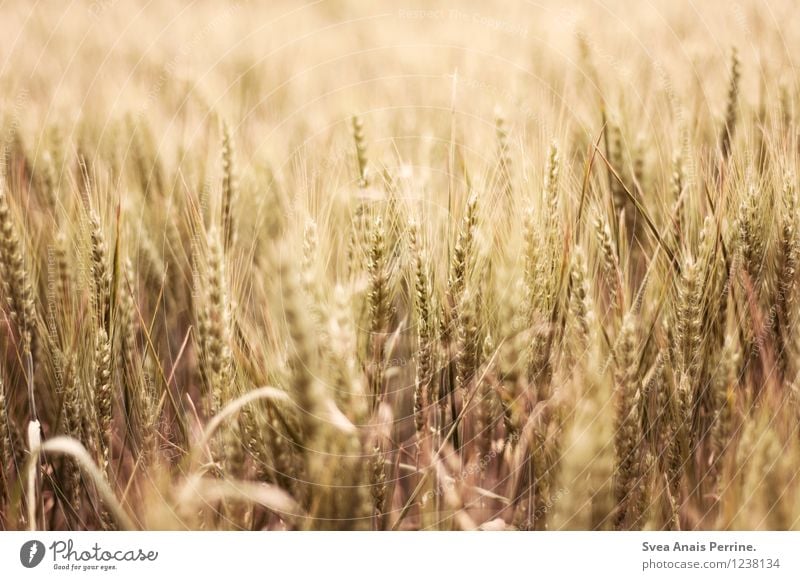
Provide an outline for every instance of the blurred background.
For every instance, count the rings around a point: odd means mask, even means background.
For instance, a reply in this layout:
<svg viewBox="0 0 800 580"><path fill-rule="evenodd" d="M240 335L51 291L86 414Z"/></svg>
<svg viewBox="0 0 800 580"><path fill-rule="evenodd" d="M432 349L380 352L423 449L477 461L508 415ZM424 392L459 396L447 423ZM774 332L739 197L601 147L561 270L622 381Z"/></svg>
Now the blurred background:
<svg viewBox="0 0 800 580"><path fill-rule="evenodd" d="M175 157L177 141L203 143L216 126L207 119L210 111L221 112L235 131L238 146L250 156L266 156L279 165L300 172L298 152L304 148L307 165L321 152L329 165L337 161L327 153L337 139L350 139L342 126L354 112L365 116L371 148L411 160L440 138L448 137L452 108L456 111L466 154L482 156L481 138L494 135L495 112L501 110L514 130L513 143L536 156L550 139L599 130L599 102L611 116L624 108L641 130L656 134L680 121L698 131L715 131L697 118L715 122L723 116L729 53L737 45L744 68L744 98L755 101L780 90L759 79L782 79L794 95L798 76L793 58L799 46L796 2L621 2L480 1L396 2L321 1L317 2L137 2L120 0L58 2L3 2L0 36L0 105L6 123L19 123L27 133L59 122L67 134L80 130L102 137L116 119L128 115L158 127L157 140L162 155Z"/></svg>

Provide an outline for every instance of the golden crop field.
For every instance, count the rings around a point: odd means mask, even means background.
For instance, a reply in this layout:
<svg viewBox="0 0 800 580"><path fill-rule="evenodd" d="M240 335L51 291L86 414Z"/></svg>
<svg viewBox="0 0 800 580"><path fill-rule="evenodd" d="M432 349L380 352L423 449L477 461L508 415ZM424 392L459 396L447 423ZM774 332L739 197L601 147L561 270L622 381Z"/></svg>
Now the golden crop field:
<svg viewBox="0 0 800 580"><path fill-rule="evenodd" d="M602 530L795 529L800 527L800 349L798 168L799 4L790 1L626 2L544 2L172 1L88 1L0 3L0 380L0 530L288 530Z"/></svg>

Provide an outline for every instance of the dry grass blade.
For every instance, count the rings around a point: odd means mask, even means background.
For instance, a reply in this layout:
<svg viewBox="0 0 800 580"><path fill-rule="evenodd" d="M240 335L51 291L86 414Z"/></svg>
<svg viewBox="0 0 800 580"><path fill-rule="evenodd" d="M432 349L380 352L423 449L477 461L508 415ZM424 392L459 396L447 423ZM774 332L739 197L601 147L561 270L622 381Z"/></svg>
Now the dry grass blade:
<svg viewBox="0 0 800 580"><path fill-rule="evenodd" d="M101 497L104 504L109 510L121 529L131 531L137 529L136 525L119 503L106 480L105 476L93 461L90 455L80 442L70 437L59 436L48 440L31 448L27 465L28 481L32 482L36 476L36 470L41 454L47 454L66 455L75 460L94 485ZM34 505L35 494L29 494L29 505ZM29 516L31 526L35 525L35 513ZM30 490L34 483L29 483Z"/></svg>

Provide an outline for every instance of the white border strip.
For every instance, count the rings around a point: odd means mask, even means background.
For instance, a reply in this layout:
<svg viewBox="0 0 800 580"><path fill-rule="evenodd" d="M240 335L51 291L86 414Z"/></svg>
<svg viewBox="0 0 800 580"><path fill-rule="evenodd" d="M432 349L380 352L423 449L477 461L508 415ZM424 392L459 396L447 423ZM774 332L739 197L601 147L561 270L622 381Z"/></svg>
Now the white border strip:
<svg viewBox="0 0 800 580"><path fill-rule="evenodd" d="M433 578L558 578L562 577L607 578L800 578L800 532L477 532L451 533L429 532L365 533L329 532L92 532L68 533L53 532L0 532L0 576L4 578L32 578L84 577L121 579L162 578L228 578L254 574L266 578L403 580ZM24 558L41 560L35 567L27 568L20 561ZM676 552L676 542L687 549ZM40 558L42 544L46 550Z"/></svg>

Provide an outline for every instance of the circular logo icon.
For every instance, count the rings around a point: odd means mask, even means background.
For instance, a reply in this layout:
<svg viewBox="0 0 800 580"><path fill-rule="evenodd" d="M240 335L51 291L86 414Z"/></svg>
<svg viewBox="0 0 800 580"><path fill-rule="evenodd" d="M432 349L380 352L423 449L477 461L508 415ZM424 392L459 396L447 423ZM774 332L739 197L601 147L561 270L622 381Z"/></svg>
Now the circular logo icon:
<svg viewBox="0 0 800 580"><path fill-rule="evenodd" d="M22 565L27 568L33 568L39 565L42 561L45 555L45 547L43 543L37 540L30 540L23 544L20 550L20 560Z"/></svg>

